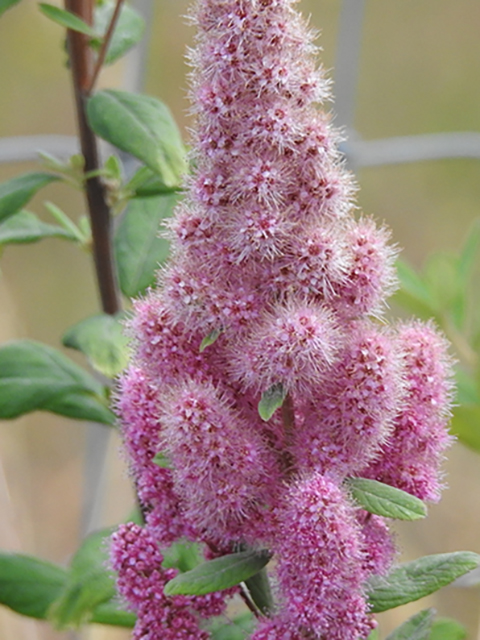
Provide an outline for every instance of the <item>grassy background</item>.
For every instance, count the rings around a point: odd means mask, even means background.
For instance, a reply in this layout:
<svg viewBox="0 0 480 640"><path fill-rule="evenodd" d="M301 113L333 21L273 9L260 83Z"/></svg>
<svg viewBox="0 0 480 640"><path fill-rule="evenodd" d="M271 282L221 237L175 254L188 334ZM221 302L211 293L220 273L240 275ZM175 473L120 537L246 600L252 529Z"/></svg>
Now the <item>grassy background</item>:
<svg viewBox="0 0 480 640"><path fill-rule="evenodd" d="M474 0L369 0L366 4L355 127L365 139L445 131L480 130L480 37L480 2ZM76 547L78 537L85 426L40 413L28 418L0 425L0 547L35 554L63 563ZM359 204L364 211L388 223L406 258L418 266L432 250L457 250L480 207L480 160L446 160L359 170ZM21 4L6 13L0 21L0 137L46 133L75 134L71 92L60 28L40 15L33 0L22 0ZM98 309L90 258L53 239L30 247L8 248L2 257L0 284L0 340L29 336L55 345L67 327ZM399 541L409 559L424 554L465 548L480 552L480 513L477 496L480 485L480 458L458 445L453 450L447 466L449 487L441 504L432 508L428 520L400 528ZM187 0L156 0L145 90L167 102L184 130L188 127L184 51L194 32L184 24ZM442 615L455 615L468 627L471 640L478 637L478 592L450 588L431 598L387 614L382 624L385 631L418 609L434 604ZM312 25L321 30L322 59L327 70L334 67L340 0L304 0L299 7L310 16ZM106 525L122 519L129 510L130 492L116 442L112 441L108 461L108 485L103 520ZM0 637L9 640L54 640L70 637L50 630L45 624L21 620L4 611L0 611ZM55 184L35 199L31 208L41 214L43 200L50 198L75 217L84 213L81 196ZM122 86L123 68L121 63L102 75L102 86ZM83 637L97 640L126 638L125 632L96 629L83 632ZM28 164L11 166L0 165L0 181L34 167Z"/></svg>

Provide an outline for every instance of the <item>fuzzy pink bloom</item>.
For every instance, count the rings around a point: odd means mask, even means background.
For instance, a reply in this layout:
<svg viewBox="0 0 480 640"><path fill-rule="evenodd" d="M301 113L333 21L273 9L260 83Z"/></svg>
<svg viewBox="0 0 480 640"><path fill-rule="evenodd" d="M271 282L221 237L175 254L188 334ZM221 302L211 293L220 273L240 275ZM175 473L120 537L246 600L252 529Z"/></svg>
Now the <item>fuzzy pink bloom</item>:
<svg viewBox="0 0 480 640"><path fill-rule="evenodd" d="M265 391L274 384L282 383L288 392L301 392L310 391L322 382L335 361L342 335L335 318L329 310L318 305L290 304L286 306L278 305L257 324L252 323L251 333L243 340L233 347L231 354L231 367L234 378L239 380L244 388Z"/></svg>
<svg viewBox="0 0 480 640"><path fill-rule="evenodd" d="M423 498L438 498L438 466L449 439L445 429L451 393L450 368L443 342L429 325L404 324L397 333L377 321L395 287L395 248L389 245L389 233L369 219L355 219L352 198L355 188L338 149L339 136L317 104L329 97L329 83L316 65L313 35L293 7L295 0L196 0L192 18L198 30L192 61L191 94L196 124L191 146L192 176L186 179L186 191L166 232L172 243L172 262L158 274L158 288L136 303L129 327L133 342L133 365L120 382L117 405L130 463L147 516L147 528L128 542L125 528L114 542L120 589L139 612L137 639L204 638L196 617L215 613L218 599L164 601L160 587L146 587L151 574L136 571L134 558L143 553L153 562L152 540L164 544L181 536L208 543L212 554L229 552L240 545L267 546L275 553L280 601L271 620L260 622L251 640L365 640L373 626L365 599L365 583L372 574L385 574L393 559L393 543L384 520L354 507L340 485L346 477L360 474L393 484ZM280 383L287 393L283 407L264 423L257 413L261 393ZM160 449L167 454L172 469L159 468L152 459ZM157 567L153 580L165 582L165 573ZM220 336L200 352L203 339ZM163 607L153 607L156 592Z"/></svg>
<svg viewBox="0 0 480 640"><path fill-rule="evenodd" d="M397 286L397 280L394 264L398 251L388 243L391 234L385 229L377 227L372 219L363 219L351 226L346 238L347 243L350 248L352 264L344 284L338 291L340 297L338 307L342 312L354 317L366 314L380 314L385 304L386 298L392 294Z"/></svg>
<svg viewBox="0 0 480 640"><path fill-rule="evenodd" d="M365 559L364 567L369 574L382 575L387 574L393 563L397 551L395 545L393 536L389 529L386 519L372 514L365 511L359 510L357 513L357 519L361 526L362 535L364 539Z"/></svg>
<svg viewBox="0 0 480 640"><path fill-rule="evenodd" d="M395 428L381 458L370 466L365 475L404 490L422 499L435 502L439 500L442 486L440 468L445 449L451 444L452 438L447 431L452 397L452 362L447 352L448 346L443 336L438 333L432 325L419 322L414 322L402 325L399 330L399 341L404 351L407 385L407 396L401 412L395 423Z"/></svg>
<svg viewBox="0 0 480 640"><path fill-rule="evenodd" d="M128 328L133 340L136 358L155 380L157 384L167 384L184 375L205 377L208 373L208 368L204 359L199 352L199 347L203 337L193 332L182 323L174 320L171 314L166 307L163 297L156 292L150 292L146 298L135 301L134 306L135 314L129 324Z"/></svg>
<svg viewBox="0 0 480 640"><path fill-rule="evenodd" d="M257 317L260 311L260 304L252 282L239 272L235 273L229 265L215 277L212 273L206 276L203 263L198 265L193 262L186 264L179 261L172 265L169 271L162 275L162 282L166 295L168 307L172 315L180 322L184 322L196 332L200 332L203 337L212 330L226 328L231 326L235 329L241 328Z"/></svg>
<svg viewBox="0 0 480 640"><path fill-rule="evenodd" d="M328 470L334 471L341 476L352 475L359 471L376 455L391 433L403 395L402 359L395 340L387 332L367 323L350 324L347 343L328 379L313 398L312 406L305 411L304 422L299 428L294 446L294 456L300 468Z"/></svg>
<svg viewBox="0 0 480 640"><path fill-rule="evenodd" d="M294 629L290 621L287 616L276 615L271 619L261 620L255 632L250 636L250 640L305 640L306 637L302 631Z"/></svg>
<svg viewBox="0 0 480 640"><path fill-rule="evenodd" d="M138 617L133 634L133 640L208 640L210 634L200 628L198 619L188 607L190 599L182 596L167 598L163 592L165 584L176 575L177 571L162 568L163 557L160 552L155 539L148 530L131 523L121 525L112 536L111 549L111 560L113 569L117 572L117 587L119 592L127 601Z"/></svg>
<svg viewBox="0 0 480 640"><path fill-rule="evenodd" d="M276 278L277 283L281 283L288 293L302 293L307 298L312 298L318 302L322 300L333 301L337 295L337 290L346 280L350 262L342 227L337 228L333 225L309 226L292 237L290 246L284 255L283 261L278 266L278 272Z"/></svg>
<svg viewBox="0 0 480 640"><path fill-rule="evenodd" d="M169 395L163 401L161 419L164 427L163 444L173 464L173 474L176 490L181 496L186 517L211 540L238 539L247 519L261 518L261 508L269 497L271 486L275 484L274 465L260 437L231 405L225 394L221 394L210 384L199 384L191 381L169 389Z"/></svg>
<svg viewBox="0 0 480 640"><path fill-rule="evenodd" d="M137 367L129 367L121 377L117 394L117 409L121 419L121 427L124 444L127 450L140 501L145 509L147 520L155 533L158 541L164 545L168 544L180 537L189 533L189 528L181 513L178 496L174 492L172 476L170 469L160 467L152 460L160 450L160 427L158 419L158 392L144 371Z"/></svg>
<svg viewBox="0 0 480 640"><path fill-rule="evenodd" d="M365 599L364 586L367 577L364 568L364 548L362 535L355 514L355 509L339 486L320 474L315 474L291 486L283 505L279 506L277 515L279 522L278 537L274 544L278 559L277 569L279 584L292 629L306 630L316 638L326 637L330 640L359 640L367 637L373 626L368 614L368 606Z"/></svg>

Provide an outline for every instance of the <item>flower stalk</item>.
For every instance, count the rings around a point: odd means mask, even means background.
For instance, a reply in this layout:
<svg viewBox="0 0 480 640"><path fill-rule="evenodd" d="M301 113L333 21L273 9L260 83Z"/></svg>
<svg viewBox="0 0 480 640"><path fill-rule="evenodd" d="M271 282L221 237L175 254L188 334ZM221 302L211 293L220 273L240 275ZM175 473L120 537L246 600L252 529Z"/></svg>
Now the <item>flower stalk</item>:
<svg viewBox="0 0 480 640"><path fill-rule="evenodd" d="M256 576L249 591L262 613L251 640L364 640L375 626L367 600L366 587L369 577L389 571L395 552L385 519L362 512L344 487L347 478L359 476L387 482L423 499L439 500L441 459L450 439L446 430L451 399L451 367L445 341L431 325L414 322L388 325L384 317L386 300L396 286L394 261L398 251L389 244L389 232L357 214L353 199L355 187L338 150L339 136L322 107L329 96L328 82L317 66L313 36L289 0L197 0L191 15L199 34L192 54L191 98L197 121L192 143L194 172L168 230L172 243L172 261L159 275L157 288L135 303L130 329L134 347L133 363L120 382L116 400L125 442L146 514L146 531L161 548L185 537L205 545L207 556L228 554L240 547L267 548L275 555L275 603L270 602L265 575ZM277 384L284 394L281 409L259 416L259 401ZM171 461L171 468L159 468L153 461L159 450ZM130 599L139 616L136 638L145 627L141 604ZM171 633L159 610L155 624L164 634ZM120 584L129 580L120 572Z"/></svg>

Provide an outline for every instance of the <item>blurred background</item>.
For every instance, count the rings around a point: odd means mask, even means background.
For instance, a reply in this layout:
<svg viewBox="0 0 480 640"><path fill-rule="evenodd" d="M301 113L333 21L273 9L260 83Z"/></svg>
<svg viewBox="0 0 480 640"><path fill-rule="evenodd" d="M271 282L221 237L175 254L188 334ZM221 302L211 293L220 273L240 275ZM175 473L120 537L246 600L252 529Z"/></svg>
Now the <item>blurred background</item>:
<svg viewBox="0 0 480 640"><path fill-rule="evenodd" d="M447 132L480 131L480 2L474 0L368 0L353 0L357 30L346 38L362 37L358 52L353 41L338 54L341 65L337 86L345 101L338 106L337 124L348 126L352 140ZM27 418L0 425L0 549L30 553L62 564L75 550L85 526L84 494L93 481L100 495L90 516L98 528L124 519L132 506L131 490L116 437L99 436L107 457L102 475L88 478L86 458L96 453L86 449L88 426L39 412ZM418 267L432 250L458 250L473 220L480 215L480 159L459 158L362 167L352 162L359 183L358 203L364 212L384 221L392 229L395 242L403 249L403 258ZM0 19L0 138L46 134L75 135L75 124L70 80L66 66L62 29L42 16L33 0L23 0ZM37 245L7 247L0 262L0 341L28 337L57 346L66 328L99 310L90 257L57 240L45 240ZM144 74L127 60L103 72L101 87L140 88L168 103L184 132L188 126L184 52L194 33L184 19L189 0L153 0L148 26L149 36ZM405 558L463 549L480 552L480 457L458 444L451 450L446 468L449 486L440 505L431 507L427 520L398 527L399 542ZM480 590L450 587L427 599L385 614L381 621L382 636L414 612L435 605L440 615L457 617L468 629L470 640L479 640ZM0 638L8 640L55 640L78 637L90 640L121 640L129 637L128 632L93 627L79 634L54 632L44 623L26 620L0 609ZM342 5L340 0L301 0L299 7L321 33L322 61L333 79L336 64ZM44 215L43 200L52 200L75 218L84 213L81 195L64 186L49 186L28 208ZM0 181L37 167L36 163L0 164ZM342 84L350 80L350 97Z"/></svg>

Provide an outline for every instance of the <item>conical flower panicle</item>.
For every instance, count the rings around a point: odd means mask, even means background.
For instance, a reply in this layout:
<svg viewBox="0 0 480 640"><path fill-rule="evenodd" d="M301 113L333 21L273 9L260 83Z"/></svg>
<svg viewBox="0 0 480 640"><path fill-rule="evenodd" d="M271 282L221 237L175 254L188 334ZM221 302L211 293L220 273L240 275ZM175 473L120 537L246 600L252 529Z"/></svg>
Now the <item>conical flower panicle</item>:
<svg viewBox="0 0 480 640"><path fill-rule="evenodd" d="M135 304L129 330L133 340L133 362L118 384L117 405L130 466L146 516L145 529L121 528L112 551L120 590L140 614L134 637L168 638L208 637L195 616L211 605L190 602L177 624L170 615L180 601L163 596L164 572L138 574L120 559L131 534L132 565L157 543L161 549L182 536L203 543L209 555L227 553L244 546L267 546L275 555L277 601L271 619L260 621L251 640L364 640L374 625L365 599L366 579L373 574L386 574L394 558L394 544L384 520L356 508L342 484L347 477L360 475L386 482L426 499L439 498L439 467L444 449L451 442L446 430L451 398L451 366L445 341L432 326L416 322L387 327L381 316L396 285L394 263L398 251L389 244L389 233L368 218L356 217L353 199L355 187L338 150L339 137L325 112L318 108L329 97L329 83L316 65L314 37L289 0L196 0L190 17L197 28L196 46L191 52L191 96L196 123L192 136L192 174L186 181L186 193L167 229L172 244L172 262L158 274L158 286ZM281 394L279 405L268 420L261 419L256 406L274 391ZM153 574L151 592L138 583Z"/></svg>
<svg viewBox="0 0 480 640"><path fill-rule="evenodd" d="M368 615L368 606L365 601L364 587L366 579L364 541L355 514L355 509L342 490L336 483L319 474L313 474L305 480L301 480L291 488L278 512L278 539L273 546L278 558L278 574L281 591L292 629L304 629L307 633L313 630L316 634L336 640L355 640L366 637L374 626Z"/></svg>
<svg viewBox="0 0 480 640"><path fill-rule="evenodd" d="M226 539L232 542L240 542L249 536L245 528L247 521L261 518L261 512L271 500L271 483L276 481L276 466L260 435L252 429L249 424L211 384L201 384L189 381L170 389L162 404L160 419L162 426L162 447L172 462L174 483L177 494L181 497L185 516L207 539L221 545Z"/></svg>
<svg viewBox="0 0 480 640"><path fill-rule="evenodd" d="M447 342L438 333L431 324L417 322L399 325L399 341L404 350L405 372L407 394L400 412L394 424L394 431L383 452L382 456L366 470L367 475L404 490L424 500L439 502L442 485L439 468L444 456L444 451L453 441L447 430L452 400L453 383L452 376L452 362L447 353Z"/></svg>

